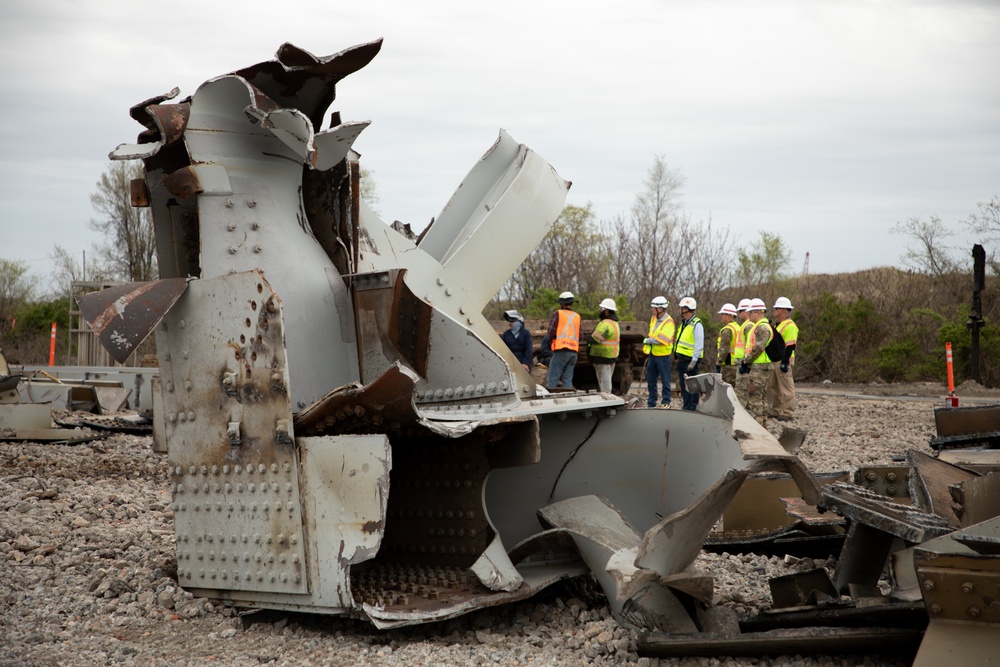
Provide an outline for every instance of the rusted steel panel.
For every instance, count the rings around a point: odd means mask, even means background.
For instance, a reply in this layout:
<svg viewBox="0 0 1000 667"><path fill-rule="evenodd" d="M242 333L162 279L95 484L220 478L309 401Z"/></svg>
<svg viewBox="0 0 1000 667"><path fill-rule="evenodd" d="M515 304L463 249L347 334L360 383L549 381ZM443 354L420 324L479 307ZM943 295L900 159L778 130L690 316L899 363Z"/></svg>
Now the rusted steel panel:
<svg viewBox="0 0 1000 667"><path fill-rule="evenodd" d="M815 605L828 600L838 600L840 596L825 569L819 568L810 571L775 577L769 580L769 584L772 600L772 608L777 609Z"/></svg>
<svg viewBox="0 0 1000 667"><path fill-rule="evenodd" d="M1000 515L1000 473L993 472L957 484L949 489L953 499L960 509L958 511L962 527L968 527L988 520Z"/></svg>
<svg viewBox="0 0 1000 667"><path fill-rule="evenodd" d="M966 470L912 449L908 454L912 472L909 483L910 494L915 506L927 512L935 514L945 519L951 528L956 529L961 527L960 509L954 503L950 490L953 485L979 477L978 473Z"/></svg>
<svg viewBox="0 0 1000 667"><path fill-rule="evenodd" d="M894 654L898 652L912 652L920 641L921 630L890 628L814 628L796 632L785 632L779 635L745 634L738 638L696 637L692 638L651 633L639 638L638 653L643 656L672 657L695 656L741 656L827 654Z"/></svg>
<svg viewBox="0 0 1000 667"><path fill-rule="evenodd" d="M940 437L956 436L1000 431L1000 405L993 405L989 406L977 406L954 408L934 408L934 415L937 434Z"/></svg>
<svg viewBox="0 0 1000 667"><path fill-rule="evenodd" d="M894 503L883 497L857 486L841 483L824 487L822 505L827 508L855 521L866 524L911 543L919 543L947 533L951 530L947 520L937 515Z"/></svg>
<svg viewBox="0 0 1000 667"><path fill-rule="evenodd" d="M79 298L81 312L104 346L116 361L123 364L159 323L188 287L187 278L172 278L146 282L133 282L92 293Z"/></svg>

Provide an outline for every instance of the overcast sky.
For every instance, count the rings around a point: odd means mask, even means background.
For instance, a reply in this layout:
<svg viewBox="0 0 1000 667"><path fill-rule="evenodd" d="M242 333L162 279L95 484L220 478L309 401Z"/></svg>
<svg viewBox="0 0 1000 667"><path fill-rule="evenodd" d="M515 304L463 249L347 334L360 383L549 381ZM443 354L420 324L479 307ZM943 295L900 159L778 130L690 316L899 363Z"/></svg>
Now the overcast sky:
<svg viewBox="0 0 1000 667"><path fill-rule="evenodd" d="M0 72L6 99L0 130L0 258L26 260L34 273L44 275L54 242L78 256L98 239L86 224L95 214L88 200L114 146L133 141L142 128L127 115L131 105L179 86L184 98L209 78L271 58L286 40L321 57L382 36L383 48L371 64L341 82L333 106L345 120L373 121L355 143L365 167L374 173L384 221L401 220L421 229L439 212L465 175L503 128L547 160L573 185L567 202L592 206L600 221L627 213L657 153L685 177L685 212L695 220L708 218L748 244L763 230L779 233L793 252L792 272L800 271L808 251L811 273L831 273L899 263L904 238L888 232L899 220L936 216L952 228L1000 190L1000 2L926 1L632 1L624 3L537 0L488 3L444 0L383 0L263 3L230 1L38 0L4 4L0 12Z"/></svg>

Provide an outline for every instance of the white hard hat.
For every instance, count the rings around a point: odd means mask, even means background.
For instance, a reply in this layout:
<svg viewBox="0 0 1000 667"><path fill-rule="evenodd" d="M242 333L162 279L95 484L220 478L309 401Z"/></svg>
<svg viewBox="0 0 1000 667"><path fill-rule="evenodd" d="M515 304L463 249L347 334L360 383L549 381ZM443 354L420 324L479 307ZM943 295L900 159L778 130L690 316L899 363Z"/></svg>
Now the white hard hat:
<svg viewBox="0 0 1000 667"><path fill-rule="evenodd" d="M733 304L729 303L725 303L722 307L718 312L720 314L726 314L736 316L737 312L736 308Z"/></svg>
<svg viewBox="0 0 1000 667"><path fill-rule="evenodd" d="M565 291L559 295L558 300L561 303L572 303L575 301L575 297L573 293L569 291Z"/></svg>
<svg viewBox="0 0 1000 667"><path fill-rule="evenodd" d="M748 310L753 311L766 311L766 307L765 302L759 298L755 298L751 299Z"/></svg>
<svg viewBox="0 0 1000 667"><path fill-rule="evenodd" d="M689 310L693 311L697 309L697 305L696 300L692 297L685 297L680 300L679 305L680 308L686 308Z"/></svg>
<svg viewBox="0 0 1000 667"><path fill-rule="evenodd" d="M519 321L524 322L524 318L518 311L514 310L505 311L503 316L505 320L510 321L518 320Z"/></svg>
<svg viewBox="0 0 1000 667"><path fill-rule="evenodd" d="M651 303L651 307L665 308L669 305L667 299L663 296L657 296L652 299Z"/></svg>
<svg viewBox="0 0 1000 667"><path fill-rule="evenodd" d="M606 310L615 311L618 309L614 300L610 298L606 298L600 302L599 307Z"/></svg>
<svg viewBox="0 0 1000 667"><path fill-rule="evenodd" d="M775 302L773 308L781 308L790 310L794 309L790 301L787 297L779 297Z"/></svg>
<svg viewBox="0 0 1000 667"><path fill-rule="evenodd" d="M740 299L737 309L738 312L748 310L751 302L749 298Z"/></svg>

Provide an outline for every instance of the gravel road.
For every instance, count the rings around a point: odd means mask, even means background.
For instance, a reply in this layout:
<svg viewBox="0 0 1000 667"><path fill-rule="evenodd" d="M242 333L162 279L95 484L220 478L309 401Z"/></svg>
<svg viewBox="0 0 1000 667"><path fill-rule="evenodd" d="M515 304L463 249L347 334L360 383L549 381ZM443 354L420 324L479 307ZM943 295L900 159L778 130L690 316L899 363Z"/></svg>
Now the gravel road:
<svg viewBox="0 0 1000 667"><path fill-rule="evenodd" d="M640 665L904 665L905 658L874 655L656 659L636 655L636 633L619 627L601 602L580 585L559 586L532 600L433 625L383 632L356 621L304 614L259 613L240 617L233 610L191 597L176 585L173 533L165 458L151 452L149 437L115 435L104 440L74 446L0 442L0 661L0 665L428 665L597 665L634 663ZM795 426L809 431L799 456L815 471L851 470L869 463L885 463L911 449L930 452L927 442L934 436L933 407L944 402L939 386L918 400L867 399L837 395L837 386L803 387ZM781 574L833 566L835 562L702 553L696 565L715 574L718 602L743 616L770 607L767 579Z"/></svg>

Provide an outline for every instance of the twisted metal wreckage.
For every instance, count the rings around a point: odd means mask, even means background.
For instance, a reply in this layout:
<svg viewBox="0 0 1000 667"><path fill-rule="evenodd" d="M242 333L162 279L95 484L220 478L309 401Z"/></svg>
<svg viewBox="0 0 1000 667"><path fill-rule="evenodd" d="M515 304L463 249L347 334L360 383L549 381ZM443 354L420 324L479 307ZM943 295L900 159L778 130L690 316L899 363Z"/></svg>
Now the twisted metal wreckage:
<svg viewBox="0 0 1000 667"><path fill-rule="evenodd" d="M146 127L136 144L118 146L111 159L143 159L146 178L133 184L133 204L152 207L161 280L101 291L83 300L84 313L113 355L124 359L155 328L160 372L153 445L168 453L175 514L178 580L190 592L237 606L360 616L383 628L443 619L530 596L552 583L591 571L602 586L620 623L678 634L700 630L698 609L712 601L711 578L691 567L704 542L749 474L759 470L784 470L808 505L820 502L821 488L798 459L741 408L730 387L713 374L689 379L704 395L698 411L626 409L621 397L593 392L551 394L536 386L481 313L488 302L561 214L569 186L550 165L504 132L476 164L438 217L416 240L378 218L359 195L359 156L351 145L369 122L344 122L333 112L328 130L319 131L339 80L368 64L382 46L379 39L321 59L286 43L274 59L207 81L188 99L168 104L178 91L139 103L130 114Z"/></svg>

